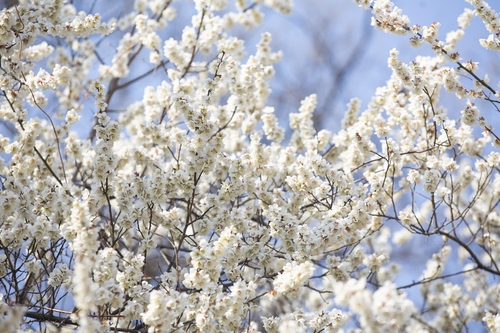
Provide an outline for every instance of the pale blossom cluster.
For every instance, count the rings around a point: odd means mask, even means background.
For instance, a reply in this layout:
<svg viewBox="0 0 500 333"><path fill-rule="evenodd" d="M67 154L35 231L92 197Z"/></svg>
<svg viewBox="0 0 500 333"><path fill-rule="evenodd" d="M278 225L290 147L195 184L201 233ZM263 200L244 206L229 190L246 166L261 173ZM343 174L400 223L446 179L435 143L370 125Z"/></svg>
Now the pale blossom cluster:
<svg viewBox="0 0 500 333"><path fill-rule="evenodd" d="M371 6L373 15L371 24L377 28L385 32L398 34L403 35L409 33L409 27L410 21L408 16L402 14L402 10L398 7L393 5L395 4L388 0L373 0ZM356 3L363 8L366 8L368 6L366 1L361 1L355 0L355 4Z"/></svg>
<svg viewBox="0 0 500 333"><path fill-rule="evenodd" d="M500 332L500 317L498 313L492 314L494 313L486 311L484 316L483 319L486 323L489 331L494 333L499 332Z"/></svg>
<svg viewBox="0 0 500 333"><path fill-rule="evenodd" d="M474 7L473 15L480 17L483 22L485 27L490 33L487 39L480 39L480 45L488 49L493 50L500 50L500 40L498 39L498 35L500 31L500 19L498 13L490 7L488 3L482 0L465 0Z"/></svg>
<svg viewBox="0 0 500 333"><path fill-rule="evenodd" d="M275 290L279 293L281 293L285 295L289 294L293 294L298 288L305 284L308 280L313 274L314 270L314 266L309 262L299 264L294 261L286 264L283 268L283 272L279 274L274 281Z"/></svg>
<svg viewBox="0 0 500 333"><path fill-rule="evenodd" d="M284 318L278 317L263 317L263 325L266 331L270 333L277 333L293 331L294 332L304 332L308 329L316 330L319 329L330 333L341 332L341 328L345 325L349 317L341 311L337 309L334 309L330 311L322 311L318 314L306 313L302 310L298 309Z"/></svg>
<svg viewBox="0 0 500 333"><path fill-rule="evenodd" d="M404 293L399 293L396 289L395 283L387 282L374 292L366 288L366 281L361 279L359 280L350 279L344 283L338 283L335 287L336 298L335 299L337 304L350 307L359 317L361 329L365 332L397 332L399 327L404 326L416 310L413 304Z"/></svg>

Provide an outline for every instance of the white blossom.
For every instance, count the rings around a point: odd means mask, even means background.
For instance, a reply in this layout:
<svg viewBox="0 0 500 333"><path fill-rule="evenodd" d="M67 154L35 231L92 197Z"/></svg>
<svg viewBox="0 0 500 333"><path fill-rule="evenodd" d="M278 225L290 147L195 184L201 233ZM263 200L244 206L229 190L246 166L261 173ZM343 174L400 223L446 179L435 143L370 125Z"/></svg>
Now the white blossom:
<svg viewBox="0 0 500 333"><path fill-rule="evenodd" d="M295 291L305 283L312 275L314 271L314 268L310 262L306 262L300 264L296 262L292 262L285 265L283 269L283 273L279 274L276 278L274 282L275 289L280 293L286 294L291 293Z"/></svg>

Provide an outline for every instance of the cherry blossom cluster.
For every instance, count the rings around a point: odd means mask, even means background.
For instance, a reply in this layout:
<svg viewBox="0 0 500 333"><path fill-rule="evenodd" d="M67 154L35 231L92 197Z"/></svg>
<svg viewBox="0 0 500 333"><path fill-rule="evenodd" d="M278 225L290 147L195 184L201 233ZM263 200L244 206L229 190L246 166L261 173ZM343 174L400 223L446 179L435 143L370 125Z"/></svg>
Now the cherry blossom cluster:
<svg viewBox="0 0 500 333"><path fill-rule="evenodd" d="M245 1L201 0L185 3L194 13L185 23L174 0L135 0L133 9L103 23L100 14L86 14L64 0L28 1L0 12L0 118L15 134L0 134L0 292L1 326L7 330L102 332L115 331L144 332L446 332L481 325L493 332L500 330L499 308L500 212L499 138L493 126L497 101L487 76L479 77L480 69L474 60L463 64L454 52L474 15L480 16L490 33L488 48L497 51L498 15L483 1L467 1L473 6L458 18L458 28L441 41L438 22L425 27L411 26L409 18L389 0L353 2L373 12L372 24L385 32L411 36L411 45L428 45L435 53L404 64L395 48L389 52L388 65L393 74L363 110L361 100L354 98L347 104L340 131L317 130L313 120L318 96L307 95L288 120L291 137L268 101L276 64L284 54L272 49L272 34L263 32L252 54L246 54L245 41L237 37L232 27L254 28L262 22L265 6L284 15L293 11L292 0ZM424 263L421 270L404 283L407 263L418 259ZM441 101L445 95L460 99L461 111L448 110ZM117 100L126 90L135 100L124 107ZM178 34L164 33L169 26L186 24ZM467 75L474 80L472 86L462 83ZM101 38L115 47L103 49Z"/></svg>
<svg viewBox="0 0 500 333"><path fill-rule="evenodd" d="M479 16L483 22L486 28L490 33L487 39L480 39L480 45L488 49L493 50L500 50L500 40L498 39L500 30L500 19L498 13L490 7L490 5L484 1L480 0L468 0L466 1L474 7L473 15Z"/></svg>

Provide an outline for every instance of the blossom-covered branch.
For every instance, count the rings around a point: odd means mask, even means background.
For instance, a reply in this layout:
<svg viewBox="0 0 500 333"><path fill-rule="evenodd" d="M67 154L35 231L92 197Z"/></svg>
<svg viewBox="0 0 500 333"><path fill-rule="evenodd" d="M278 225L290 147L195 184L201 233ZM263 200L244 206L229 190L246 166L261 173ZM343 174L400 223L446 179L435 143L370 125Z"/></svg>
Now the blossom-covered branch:
<svg viewBox="0 0 500 333"><path fill-rule="evenodd" d="M133 8L105 21L99 14L87 14L62 0L26 1L0 12L0 119L13 133L0 133L0 311L0 326L7 332L25 331L132 332L453 332L484 326L492 332L500 331L499 286L494 280L500 273L500 175L499 138L494 126L498 94L485 76L480 78L476 61L461 62L455 48L474 14L481 18L491 35L477 44L497 52L498 16L484 1L468 1L473 7L459 17L459 30L448 34L445 42L439 40L438 22L427 27L411 26L409 17L387 0L353 1L373 14L372 25L390 34L409 35L412 46L427 45L435 51L433 57L418 57L411 63L403 63L396 48L389 53L388 65L393 74L362 111L361 101L354 97L346 108L341 131L317 130L312 121L318 96L305 96L296 113L289 114L290 138L269 103L270 82L282 53L272 49L272 34L263 32L253 54L246 54L244 40L238 38L233 27L255 28L263 21L266 7L286 15L294 8L291 0L244 1L200 0L185 3L166 0L135 0ZM447 110L441 100L449 92L464 105L460 113ZM401 272L420 259L426 263L420 271ZM134 102L121 105L124 90ZM400 282L404 272L411 275L411 283ZM461 83L464 75L474 80L472 86ZM489 102L490 109L478 107L481 99Z"/></svg>

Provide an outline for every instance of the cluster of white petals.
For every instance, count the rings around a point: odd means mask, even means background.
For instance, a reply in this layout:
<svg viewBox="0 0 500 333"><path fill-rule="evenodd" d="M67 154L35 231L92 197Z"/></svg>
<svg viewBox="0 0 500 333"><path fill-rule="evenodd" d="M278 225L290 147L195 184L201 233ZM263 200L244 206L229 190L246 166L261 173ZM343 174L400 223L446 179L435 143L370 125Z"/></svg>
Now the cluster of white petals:
<svg viewBox="0 0 500 333"><path fill-rule="evenodd" d="M408 33L410 21L408 16L402 14L402 10L396 6L394 6L394 3L389 0L377 0L373 1L372 8L372 12L374 16L372 18L372 25L380 29L385 32L399 34L403 35ZM362 7L367 8L366 1L355 0L356 3Z"/></svg>
<svg viewBox="0 0 500 333"><path fill-rule="evenodd" d="M480 39L480 45L488 49L493 50L500 50L500 41L499 37L500 25L500 20L499 15L496 11L492 9L488 3L482 0L465 0L474 7L473 15L480 17L483 22L485 27L490 33L487 39Z"/></svg>
<svg viewBox="0 0 500 333"><path fill-rule="evenodd" d="M283 267L283 272L279 274L274 281L274 285L276 289L276 291L285 295L290 294L306 283L313 274L314 270L314 266L309 261L298 265L296 261L288 263Z"/></svg>

